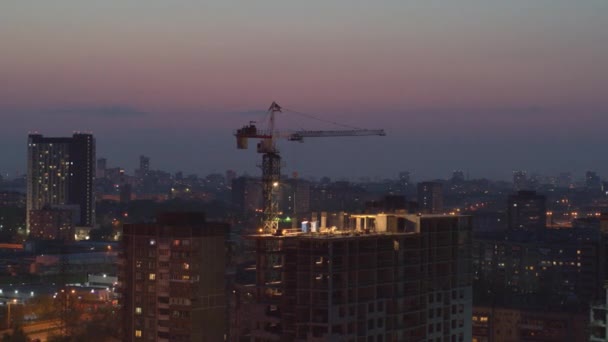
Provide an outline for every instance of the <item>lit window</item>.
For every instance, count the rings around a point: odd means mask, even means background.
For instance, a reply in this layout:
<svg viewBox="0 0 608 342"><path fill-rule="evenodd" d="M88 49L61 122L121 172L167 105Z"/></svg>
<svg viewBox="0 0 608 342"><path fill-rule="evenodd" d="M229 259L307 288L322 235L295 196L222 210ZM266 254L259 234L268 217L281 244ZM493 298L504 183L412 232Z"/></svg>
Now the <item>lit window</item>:
<svg viewBox="0 0 608 342"><path fill-rule="evenodd" d="M135 330L135 337L140 338L142 337L142 331L140 330Z"/></svg>
<svg viewBox="0 0 608 342"><path fill-rule="evenodd" d="M150 273L149 276L149 280L155 280L155 274L154 273Z"/></svg>
<svg viewBox="0 0 608 342"><path fill-rule="evenodd" d="M143 314L142 313L142 308L140 307L136 307L135 312L137 315Z"/></svg>
<svg viewBox="0 0 608 342"><path fill-rule="evenodd" d="M189 270L190 266L188 263L183 263L183 269L185 270Z"/></svg>

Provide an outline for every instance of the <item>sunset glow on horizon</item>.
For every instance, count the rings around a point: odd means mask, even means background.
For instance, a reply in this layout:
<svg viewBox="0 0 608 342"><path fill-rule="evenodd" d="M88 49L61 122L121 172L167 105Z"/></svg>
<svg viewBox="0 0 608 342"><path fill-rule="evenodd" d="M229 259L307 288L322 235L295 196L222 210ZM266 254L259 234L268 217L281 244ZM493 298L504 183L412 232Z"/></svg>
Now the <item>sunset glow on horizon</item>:
<svg viewBox="0 0 608 342"><path fill-rule="evenodd" d="M15 124L11 129L2 126L2 144L16 146L26 131L36 129L53 132L64 127L56 122L67 112L72 112L69 131L97 126L101 149L115 150L113 134L127 135L124 122L136 123L138 128L149 131L165 127L186 132L193 127L228 130L248 118L231 114L265 109L273 99L299 110L330 115L338 121L408 130L415 125L425 129L433 127L450 137L452 127L464 132L451 138L466 143L475 135L496 144L501 134L513 137L540 133L545 140L565 132L590 139L595 147L601 139L596 127L608 124L608 69L605 62L608 58L607 1L472 1L385 1L381 3L348 0L295 2L269 1L243 2L213 1L106 1L98 3L62 0L45 3L6 1L0 4L0 39L3 43L0 61L0 115ZM17 169L22 161L10 159L1 169ZM122 108L106 115L89 115L85 112L101 113L106 108ZM570 130L590 127L591 134ZM141 133L130 127L133 139ZM530 123L521 134L522 122Z"/></svg>

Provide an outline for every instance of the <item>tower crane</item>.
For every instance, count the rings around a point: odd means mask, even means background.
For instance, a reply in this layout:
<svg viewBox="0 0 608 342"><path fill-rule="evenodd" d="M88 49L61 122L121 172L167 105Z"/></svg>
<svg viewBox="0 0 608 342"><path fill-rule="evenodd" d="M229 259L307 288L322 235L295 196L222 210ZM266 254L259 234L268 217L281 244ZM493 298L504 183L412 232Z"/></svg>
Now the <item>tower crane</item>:
<svg viewBox="0 0 608 342"><path fill-rule="evenodd" d="M283 108L274 101L268 109L269 120L268 129L257 129L255 122L251 122L236 131L237 149L248 149L248 139L260 139L257 145L257 152L263 154L262 159L262 163L263 225L261 232L265 234L281 235L281 231L279 228L279 202L278 204L280 177L281 159L277 145L277 140L281 138L290 141L294 141L303 142L304 138L323 137L369 136L386 136L386 132L382 129L371 130L367 129L331 130L301 130L279 131L275 127L276 113L283 113Z"/></svg>

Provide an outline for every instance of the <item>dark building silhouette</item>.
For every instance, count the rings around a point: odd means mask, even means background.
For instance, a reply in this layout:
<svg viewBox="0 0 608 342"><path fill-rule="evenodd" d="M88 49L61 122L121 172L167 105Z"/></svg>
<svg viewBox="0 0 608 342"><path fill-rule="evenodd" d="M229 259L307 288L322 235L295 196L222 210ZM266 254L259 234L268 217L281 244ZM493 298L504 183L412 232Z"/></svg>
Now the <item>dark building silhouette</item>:
<svg viewBox="0 0 608 342"><path fill-rule="evenodd" d="M470 255L471 227L470 217L435 215L381 214L377 215L351 215L349 227L342 230L321 227L315 232L285 232L283 236L263 235L251 236L256 246L255 284L238 286L234 330L242 341L471 341L472 296Z"/></svg>
<svg viewBox="0 0 608 342"><path fill-rule="evenodd" d="M97 158L96 171L96 178L101 179L106 177L107 161L107 159L105 158L99 158L98 160Z"/></svg>
<svg viewBox="0 0 608 342"><path fill-rule="evenodd" d="M261 182L257 179L246 177L239 177L232 180L232 205L241 213L251 213L262 209L262 189Z"/></svg>
<svg viewBox="0 0 608 342"><path fill-rule="evenodd" d="M393 195L385 195L382 199L378 200L369 201L365 203L365 213L391 213L399 211L410 213L418 213L418 203L414 201L407 201L405 196Z"/></svg>
<svg viewBox="0 0 608 342"><path fill-rule="evenodd" d="M136 172L136 175L142 178L145 177L149 174L150 168L150 158L146 156L142 155L139 158L139 167Z"/></svg>
<svg viewBox="0 0 608 342"><path fill-rule="evenodd" d="M0 191L0 207L7 207L11 206L20 207L25 207L26 201L26 197L23 193L16 191Z"/></svg>
<svg viewBox="0 0 608 342"><path fill-rule="evenodd" d="M486 211L483 211L474 213L473 228L474 233L492 233L505 232L507 229L507 217L506 213L502 212Z"/></svg>
<svg viewBox="0 0 608 342"><path fill-rule="evenodd" d="M411 181L411 175L409 171L401 171L403 172L399 172L399 184L401 188L401 193L404 195L408 194L412 186Z"/></svg>
<svg viewBox="0 0 608 342"><path fill-rule="evenodd" d="M437 213L441 213L443 209L443 201L442 184L437 182L422 182L418 184L417 190L418 200L418 205L420 212L430 214Z"/></svg>
<svg viewBox="0 0 608 342"><path fill-rule="evenodd" d="M310 184L308 181L295 178L291 178L281 182L280 201L280 210L286 215L296 215L308 212L310 211L310 205L311 195Z"/></svg>
<svg viewBox="0 0 608 342"><path fill-rule="evenodd" d="M527 190L529 189L529 185L527 177L527 172L525 171L513 171L513 183L515 191Z"/></svg>
<svg viewBox="0 0 608 342"><path fill-rule="evenodd" d="M29 217L30 235L29 233L30 238L41 240L49 240L74 241L75 237L74 214L75 211L71 209L58 207L48 207L38 210L32 210Z"/></svg>
<svg viewBox="0 0 608 342"><path fill-rule="evenodd" d="M563 172L561 173L560 173L557 179L557 186L561 188L572 188L573 186L572 174L569 172Z"/></svg>
<svg viewBox="0 0 608 342"><path fill-rule="evenodd" d="M474 307L473 318L473 342L506 341L533 342L540 341L586 341L588 337L585 322L586 315L579 313L523 309L486 306ZM598 341L605 341L604 338Z"/></svg>
<svg viewBox="0 0 608 342"><path fill-rule="evenodd" d="M160 215L155 224L128 224L124 226L123 255L119 271L119 284L122 296L121 301L124 320L123 341L223 341L227 333L227 317L225 274L225 244L229 228L226 224L206 222L203 213L170 213Z"/></svg>
<svg viewBox="0 0 608 342"><path fill-rule="evenodd" d="M79 209L79 216L75 223L79 226L93 227L95 222L95 200L93 183L95 176L95 140L91 134L83 134L77 133L71 137L47 137L37 134L31 134L28 138L27 206L28 225L30 211L42 209L47 206L64 205L77 205Z"/></svg>
<svg viewBox="0 0 608 342"><path fill-rule="evenodd" d="M461 183L465 181L465 175L463 171L459 170L455 170L452 174L451 181L453 183Z"/></svg>
<svg viewBox="0 0 608 342"><path fill-rule="evenodd" d="M358 184L353 183L346 181L341 181L331 182L329 178L325 177L320 183L314 184L311 188L311 193L310 206L312 211L352 211L362 209L366 200L371 197L370 193Z"/></svg>
<svg viewBox="0 0 608 342"><path fill-rule="evenodd" d="M534 191L520 191L515 194L508 196L508 207L507 211L508 227L509 230L521 230L531 232L537 232L544 229L546 226L547 209L546 211L546 197L538 194Z"/></svg>
<svg viewBox="0 0 608 342"><path fill-rule="evenodd" d="M596 172L591 171L587 171L586 174L586 186L588 190L592 191L596 191L598 192L602 190L602 183L600 178L597 174Z"/></svg>
<svg viewBox="0 0 608 342"><path fill-rule="evenodd" d="M119 199L120 203L129 203L131 200L133 192L132 190L132 186L129 184L123 184L121 185L120 186L120 190Z"/></svg>

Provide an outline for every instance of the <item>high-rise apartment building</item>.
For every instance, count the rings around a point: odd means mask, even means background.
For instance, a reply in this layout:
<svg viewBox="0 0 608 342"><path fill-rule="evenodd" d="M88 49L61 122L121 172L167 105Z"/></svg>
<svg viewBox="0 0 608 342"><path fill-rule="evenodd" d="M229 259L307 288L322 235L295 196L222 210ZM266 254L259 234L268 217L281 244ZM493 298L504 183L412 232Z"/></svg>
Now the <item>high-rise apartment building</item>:
<svg viewBox="0 0 608 342"><path fill-rule="evenodd" d="M508 207L507 211L508 217L508 228L511 230L536 231L543 230L546 226L546 197L538 194L534 191L520 191L515 194L508 196Z"/></svg>
<svg viewBox="0 0 608 342"><path fill-rule="evenodd" d="M527 172L525 171L513 171L513 183L515 191L528 190L528 185Z"/></svg>
<svg viewBox="0 0 608 342"><path fill-rule="evenodd" d="M418 198L418 204L420 212L430 214L441 213L443 209L443 201L442 184L437 182L422 182L418 184L417 192Z"/></svg>
<svg viewBox="0 0 608 342"><path fill-rule="evenodd" d="M409 171L401 171L403 172L399 172L399 186L400 184L402 194L405 195L409 192L411 185L411 175Z"/></svg>
<svg viewBox="0 0 608 342"><path fill-rule="evenodd" d="M144 155L140 155L139 160L139 167L136 171L136 175L143 178L144 177L148 175L150 170L150 158Z"/></svg>
<svg viewBox="0 0 608 342"><path fill-rule="evenodd" d="M124 320L123 341L224 341L227 333L227 315L225 279L225 243L229 228L226 224L206 222L203 213L170 213L160 215L155 224L129 224L124 226L123 245L123 255L119 270L119 285L121 289L121 302Z"/></svg>
<svg viewBox="0 0 608 342"><path fill-rule="evenodd" d="M251 236L256 245L255 284L242 286L235 291L238 295L234 319L234 330L240 341L471 341L472 294L470 245L471 241L471 219L463 216L390 214L351 215L348 229L341 230L321 226L313 232L285 231L282 236L264 235Z"/></svg>
<svg viewBox="0 0 608 342"><path fill-rule="evenodd" d="M93 183L95 175L95 141L93 135L77 133L70 137L47 137L37 134L28 135L27 206L27 221L29 230L29 216L31 211L42 209L48 206L65 205L75 205L79 207L79 211L76 223L79 226L93 227L95 222L95 200Z"/></svg>

